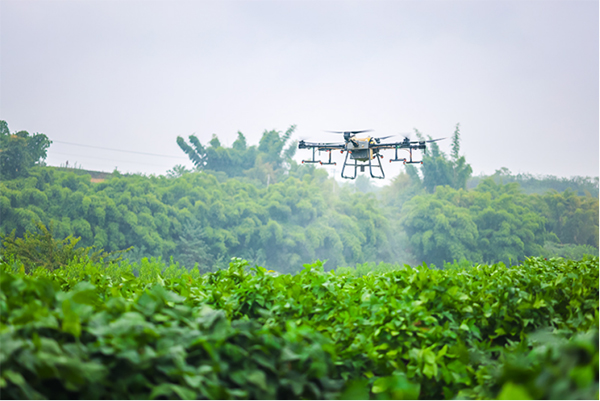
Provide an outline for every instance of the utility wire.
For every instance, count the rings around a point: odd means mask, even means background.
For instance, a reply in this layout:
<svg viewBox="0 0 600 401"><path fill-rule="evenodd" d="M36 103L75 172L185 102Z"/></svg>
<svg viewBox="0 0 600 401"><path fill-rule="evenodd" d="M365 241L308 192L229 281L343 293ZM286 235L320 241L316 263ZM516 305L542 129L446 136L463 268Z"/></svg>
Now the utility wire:
<svg viewBox="0 0 600 401"><path fill-rule="evenodd" d="M53 151L52 154L71 156L78 158L87 159L92 159L108 161L117 162L117 163L136 164L134 165L140 164L158 167L161 167L166 168L166 166L147 163L130 161L123 160L119 160L97 157L87 156L70 154L68 153L57 152Z"/></svg>
<svg viewBox="0 0 600 401"><path fill-rule="evenodd" d="M108 148L96 146L79 144L75 143L68 142L55 140L52 140L52 142L71 145L99 149L128 153L138 154L151 156L171 158L182 159L188 159L180 156L175 156L155 154L151 153L123 150Z"/></svg>

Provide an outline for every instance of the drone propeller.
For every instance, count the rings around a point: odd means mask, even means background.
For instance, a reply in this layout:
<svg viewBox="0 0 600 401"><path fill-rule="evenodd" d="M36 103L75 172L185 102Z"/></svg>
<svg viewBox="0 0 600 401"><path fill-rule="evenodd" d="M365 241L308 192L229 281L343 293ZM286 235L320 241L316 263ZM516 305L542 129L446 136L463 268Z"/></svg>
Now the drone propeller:
<svg viewBox="0 0 600 401"><path fill-rule="evenodd" d="M411 140L411 136L412 136L410 132L406 133L400 133L396 135L401 136L403 136L403 141L406 142Z"/></svg>
<svg viewBox="0 0 600 401"><path fill-rule="evenodd" d="M373 138L379 145L380 141L391 137L395 136L396 135L388 135L390 136L378 137Z"/></svg>
<svg viewBox="0 0 600 401"><path fill-rule="evenodd" d="M350 134L351 136L355 136L354 135L366 132L370 132L374 130L370 129L367 129L369 130L350 131L324 131L326 132L340 134Z"/></svg>
<svg viewBox="0 0 600 401"><path fill-rule="evenodd" d="M439 141L440 140L446 139L446 137L442 138L440 138L424 141L420 141L422 142L426 142L426 143Z"/></svg>
<svg viewBox="0 0 600 401"><path fill-rule="evenodd" d="M373 131L370 128L369 130L351 131L325 131L327 132L339 134L343 134L345 142L351 141L355 146L357 146L355 140L351 139L356 135L361 133Z"/></svg>
<svg viewBox="0 0 600 401"><path fill-rule="evenodd" d="M416 143L420 143L424 144L425 143L429 143L439 141L447 138L443 137L445 138L440 138L428 140L424 140L412 141L410 140L410 136L405 136L403 141L405 142Z"/></svg>

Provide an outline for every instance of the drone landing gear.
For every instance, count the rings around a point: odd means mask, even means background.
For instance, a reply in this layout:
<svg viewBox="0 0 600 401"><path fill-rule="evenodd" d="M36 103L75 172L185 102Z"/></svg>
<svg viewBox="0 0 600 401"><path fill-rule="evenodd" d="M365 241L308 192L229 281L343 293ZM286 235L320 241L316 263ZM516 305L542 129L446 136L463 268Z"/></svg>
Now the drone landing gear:
<svg viewBox="0 0 600 401"><path fill-rule="evenodd" d="M352 176L346 176L344 175L345 167L350 163L347 163L348 156L350 152L347 152L346 155L342 169L341 176L342 178L349 179L355 179L357 175L358 160L355 160L354 165L354 175Z"/></svg>
<svg viewBox="0 0 600 401"><path fill-rule="evenodd" d="M338 164L336 162L332 162L331 157L332 159L332 151L330 150L326 151L329 153L329 158L328 162L321 162L321 165L334 165Z"/></svg>
<svg viewBox="0 0 600 401"><path fill-rule="evenodd" d="M409 161L405 158L398 158L398 147L396 147L395 150L395 158L388 161L392 162L396 162L400 161L404 164L423 164L423 162L421 161L413 161L412 156L412 148L408 149L410 156Z"/></svg>
<svg viewBox="0 0 600 401"><path fill-rule="evenodd" d="M381 176L377 176L373 174L372 164L372 160L370 157L369 162L369 166L370 174L372 178L383 179L385 178L385 175L381 164L381 160L380 160L382 156L378 154L376 154L375 157L378 161L378 166L377 166L381 172Z"/></svg>
<svg viewBox="0 0 600 401"><path fill-rule="evenodd" d="M302 160L302 163L319 163L322 165L336 165L336 162L332 162L331 158L332 156L331 150L327 150L327 151L329 154L329 158L328 162L324 162L315 159L315 148L313 148L312 160Z"/></svg>
<svg viewBox="0 0 600 401"><path fill-rule="evenodd" d="M355 159L354 163L348 163L348 156L350 152L347 152L346 155L343 166L341 176L346 179L355 179L357 175L357 169L360 168L361 172L364 172L366 167L369 166L369 172L372 178L382 179L386 178L381 164L380 155L376 155L378 162L377 168L381 171L381 175L379 176L373 174L373 166L371 157L368 164L363 164L359 165L357 159ZM348 175L347 177L344 173L347 165L354 167L354 175L352 176Z"/></svg>

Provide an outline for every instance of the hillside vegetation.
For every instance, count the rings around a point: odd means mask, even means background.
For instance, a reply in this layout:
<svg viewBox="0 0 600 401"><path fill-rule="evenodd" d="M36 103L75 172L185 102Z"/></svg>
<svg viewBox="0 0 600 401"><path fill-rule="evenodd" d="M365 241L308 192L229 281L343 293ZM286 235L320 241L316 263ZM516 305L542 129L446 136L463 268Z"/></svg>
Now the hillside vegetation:
<svg viewBox="0 0 600 401"><path fill-rule="evenodd" d="M154 256L167 260L173 258L190 269L197 263L201 272L226 267L230 257L240 257L262 266L284 272L298 271L306 261L327 260L326 268L378 262L395 263L432 263L440 267L445 263L466 260L476 263L515 263L529 256L582 258L583 254L598 254L598 198L588 194L581 196L569 191L527 195L517 183L498 184L493 178L484 179L475 189L467 190L466 184L472 170L460 153L460 133L457 125L453 138L452 155L446 156L433 142L424 156L425 163L422 172L411 166L378 193L363 193L348 185L340 186L321 169L296 164L292 159L296 144L288 143L294 127L285 132L266 131L258 146L249 146L241 132L231 148L222 147L216 135L206 147L191 135L189 145L180 137L178 142L198 167L195 172L178 165L165 176L122 175L116 171L102 182L92 183L89 175L80 175L73 171L34 165L5 175L0 184L0 234L22 236L41 222L58 238L81 237L80 246L102 248L108 252L134 247L127 257L133 260Z"/></svg>

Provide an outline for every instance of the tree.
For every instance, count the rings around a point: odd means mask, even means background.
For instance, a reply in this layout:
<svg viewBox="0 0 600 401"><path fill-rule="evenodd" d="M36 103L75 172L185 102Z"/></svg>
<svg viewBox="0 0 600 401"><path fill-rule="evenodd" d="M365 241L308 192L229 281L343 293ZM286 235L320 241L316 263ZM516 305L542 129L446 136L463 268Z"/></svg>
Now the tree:
<svg viewBox="0 0 600 401"><path fill-rule="evenodd" d="M26 176L30 168L44 160L47 156L47 149L52 143L46 135L38 133L31 136L27 131L20 131L11 135L6 121L0 121L0 178L7 179L13 179Z"/></svg>
<svg viewBox="0 0 600 401"><path fill-rule="evenodd" d="M478 228L467 208L459 207L436 191L436 194L430 194L416 196L405 204L402 209L401 222L409 237L411 245L417 259L440 266L446 261L461 260L480 261L481 256L477 250L477 244L479 236ZM449 191L455 191L447 187Z"/></svg>
<svg viewBox="0 0 600 401"><path fill-rule="evenodd" d="M189 138L190 142L196 147L193 148L179 135L176 140L179 146L188 156L192 162L195 166L197 170L202 170L206 164L206 151L204 147L195 135L190 135Z"/></svg>
<svg viewBox="0 0 600 401"><path fill-rule="evenodd" d="M23 263L27 272L33 270L37 267L42 267L48 270L54 270L64 266L70 262L80 258L88 258L95 263L110 258L114 261L118 261L122 259L121 254L132 249L123 250L107 253L103 249L97 250L93 247L77 247L80 238L69 236L62 240L57 240L53 232L53 227L48 228L42 223L38 221L34 223L37 229L32 232L26 232L23 238L16 238L14 229L11 234L2 238L2 254L6 256L11 256L16 258Z"/></svg>
<svg viewBox="0 0 600 401"><path fill-rule="evenodd" d="M192 172L183 165L179 164L177 165L176 165L171 169L167 171L167 176L171 178L175 178L180 177L183 175Z"/></svg>
<svg viewBox="0 0 600 401"><path fill-rule="evenodd" d="M295 130L296 126L292 125L283 135L278 131L273 130L264 132L259 143L258 151L265 155L263 160L268 163L271 163L275 169L279 169L285 167L285 163L290 161L294 155L297 148L297 142L294 141L289 144L287 143L291 136ZM288 147L284 149L286 143Z"/></svg>
<svg viewBox="0 0 600 401"><path fill-rule="evenodd" d="M505 185L498 185L491 178L480 184L475 191L456 190L448 186L438 186L435 193L417 196L407 202L402 209L401 221L409 237L415 255L422 260L440 265L440 262L465 259L475 262L496 262L501 261L507 264L521 260L528 256L539 256L547 236L544 225L544 218L536 212L530 197L522 193L516 183Z"/></svg>
<svg viewBox="0 0 600 401"><path fill-rule="evenodd" d="M290 166L297 147L297 141L288 142L295 129L294 124L284 133L273 130L264 132L258 146L248 146L245 136L240 132L232 147L223 147L217 136L213 134L208 146L204 146L194 134L188 137L190 145L181 137L177 137L177 143L195 165L197 170L220 172L225 172L228 177L236 177L247 176L255 178L265 184L276 182L278 177L288 170Z"/></svg>
<svg viewBox="0 0 600 401"><path fill-rule="evenodd" d="M465 157L460 155L460 127L458 123L452 137L452 146L449 158L441 151L437 142L432 142L428 144L428 148L423 152L422 179L422 185L429 193L433 193L436 187L446 185L456 189L466 189L466 184L472 173L472 168L466 161ZM416 136L422 141L427 140L419 131L415 129ZM426 137L431 140L431 136Z"/></svg>
<svg viewBox="0 0 600 401"><path fill-rule="evenodd" d="M556 234L561 243L566 244L572 244L587 245L598 247L598 237L599 203L598 199L590 195L584 196L579 196L573 191L568 189L561 193L553 190L540 197L536 197L539 213L546 217L546 229Z"/></svg>
<svg viewBox="0 0 600 401"><path fill-rule="evenodd" d="M457 123L452 141L451 161L452 167L452 187L456 189L466 189L466 184L472 173L472 169L470 165L466 163L466 160L464 156L460 156L460 135L459 124Z"/></svg>
<svg viewBox="0 0 600 401"><path fill-rule="evenodd" d="M211 271L215 260L210 254L206 241L206 237L205 230L201 227L199 222L195 219L184 223L177 243L176 254L177 260L183 264L188 270L198 265L198 270L202 273Z"/></svg>
<svg viewBox="0 0 600 401"><path fill-rule="evenodd" d="M479 231L479 243L478 248L482 255L484 262L502 261L506 264L522 260L527 256L537 256L541 254L544 241L547 236L544 224L544 218L536 212L530 198L521 192L518 184L514 183L503 185L495 183L492 179L484 180L472 193L469 200L464 201L465 207L469 207Z"/></svg>

